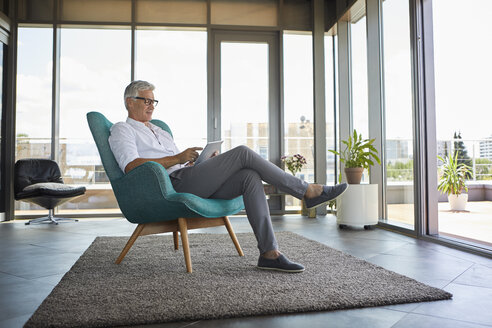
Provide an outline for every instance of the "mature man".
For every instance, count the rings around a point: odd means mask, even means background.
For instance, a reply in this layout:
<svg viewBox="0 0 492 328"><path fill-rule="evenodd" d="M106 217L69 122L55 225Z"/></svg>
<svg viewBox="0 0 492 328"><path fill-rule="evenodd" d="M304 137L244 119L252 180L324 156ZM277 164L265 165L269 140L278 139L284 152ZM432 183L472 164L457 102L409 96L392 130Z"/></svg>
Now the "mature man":
<svg viewBox="0 0 492 328"><path fill-rule="evenodd" d="M300 199L304 198L307 208L315 208L341 195L348 187L344 183L333 187L307 183L285 172L247 147L240 146L193 166L201 147L192 147L180 152L176 146L171 135L150 122L153 112L158 101L154 99L154 86L146 81L134 81L125 88L124 100L128 115L126 122L120 122L113 125L109 139L110 146L121 169L126 173L149 160L159 163L168 171L172 183L176 191L191 193L204 198L229 199L242 195L247 216L257 239L260 255L257 268L290 272L302 272L305 268L300 264L292 262L279 252L277 243L273 230L268 206L264 192L262 180Z"/></svg>

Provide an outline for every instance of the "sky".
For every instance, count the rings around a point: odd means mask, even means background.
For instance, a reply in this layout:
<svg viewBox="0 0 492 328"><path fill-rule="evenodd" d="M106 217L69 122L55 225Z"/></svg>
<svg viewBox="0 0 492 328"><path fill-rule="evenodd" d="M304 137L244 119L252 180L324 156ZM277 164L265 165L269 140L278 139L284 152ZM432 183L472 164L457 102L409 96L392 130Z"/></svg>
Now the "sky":
<svg viewBox="0 0 492 328"><path fill-rule="evenodd" d="M461 1L457 0L433 0L434 38L435 48L434 52L435 62L436 101L437 131L438 137L452 138L454 131L461 131L463 139L474 139L492 136L492 102L490 96L492 89L492 19L492 1L486 0Z"/></svg>

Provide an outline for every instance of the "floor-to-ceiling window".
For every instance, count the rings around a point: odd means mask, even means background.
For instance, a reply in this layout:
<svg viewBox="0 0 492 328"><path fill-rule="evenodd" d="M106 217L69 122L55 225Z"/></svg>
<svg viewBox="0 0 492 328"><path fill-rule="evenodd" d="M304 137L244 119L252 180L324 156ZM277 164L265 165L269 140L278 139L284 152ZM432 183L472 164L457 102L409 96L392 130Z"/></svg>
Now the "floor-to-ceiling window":
<svg viewBox="0 0 492 328"><path fill-rule="evenodd" d="M53 30L49 28L19 27L18 32L17 81L16 130L16 160L24 158L50 158L51 154L52 81L52 44Z"/></svg>
<svg viewBox="0 0 492 328"><path fill-rule="evenodd" d="M26 158L51 158L52 119L52 49L53 29L48 27L19 27L18 31L17 70L17 86L15 160ZM15 203L16 211L26 211L43 210L37 205L19 201Z"/></svg>
<svg viewBox="0 0 492 328"><path fill-rule="evenodd" d="M88 190L85 196L63 205L62 209L97 209L113 211L119 209L116 202L86 121L86 113L90 111L98 111L102 113L112 122L125 121L127 114L123 100L123 92L130 79L130 59L131 35L128 29L93 28L89 29L69 28L63 28L61 32L60 67L60 122L59 127L60 139L57 158L65 183L80 184L86 185Z"/></svg>
<svg viewBox="0 0 492 328"><path fill-rule="evenodd" d="M326 155L327 169L326 176L328 186L338 182L336 174L336 163L334 154L328 151L329 150L336 150L336 142L337 138L336 133L337 112L338 110L336 94L338 94L335 81L337 81L336 70L336 35L331 35L333 32L328 32L324 39L325 65L325 101L326 133L326 146L327 150Z"/></svg>
<svg viewBox="0 0 492 328"><path fill-rule="evenodd" d="M1 28L0 29L0 222L5 220L5 214L7 206L7 187L8 185L6 171L7 163L11 160L10 156L6 154L7 146L7 142L6 138L8 131L7 127L8 123L7 116L11 117L11 112L6 111L7 94L6 90L8 86L7 78L9 53L9 41L11 26L8 19L3 18L9 13L9 1L0 1L0 15L2 18L0 21ZM11 49L15 48L14 44Z"/></svg>
<svg viewBox="0 0 492 328"><path fill-rule="evenodd" d="M85 114L92 110L103 112L113 123L127 118L122 95L131 78L148 80L156 85L155 96L160 102L153 116L171 125L178 147L203 146L207 138L222 137L225 141L223 150L242 144L248 145L265 158L279 165L284 143L280 130L286 122L280 110L284 104L289 116L296 116L289 122L298 125L299 132L286 138L303 139L297 152L308 157L308 165L302 169L302 178L314 182L313 144L314 140L312 42L310 31L312 24L311 3L294 0L253 2L247 1L208 1L204 0L176 2L160 1L123 1L101 0L97 2L61 1L57 11L52 0L42 4L28 2L18 8L17 19L20 23L17 98L17 144L23 146L23 152L17 152L17 159L25 157L55 158L59 163L66 183L87 186L87 194L59 208L61 212L90 209L93 213L114 211L117 207L87 125ZM268 40L227 39L220 43L220 57L216 63L212 55L219 53L211 48L211 41L217 32L245 36L268 36ZM218 99L211 83L218 75L221 81ZM283 204L277 194L272 209L283 210ZM280 85L285 82L285 91L285 99L280 99ZM278 63L289 61L284 75ZM291 33L282 41L286 29L297 32ZM24 202L23 208L36 208ZM279 52L279 44L286 47ZM33 215L25 212L15 215Z"/></svg>
<svg viewBox="0 0 492 328"><path fill-rule="evenodd" d="M351 54L352 101L353 127L365 140L369 137L368 90L367 63L367 38L366 17L364 16L353 21L350 26ZM361 183L369 183L369 175L367 169L365 169L363 174Z"/></svg>
<svg viewBox="0 0 492 328"><path fill-rule="evenodd" d="M492 23L490 19L492 12L492 2L487 0L473 0L464 2L456 0L433 0L433 11L434 51L437 153L444 158L456 156L458 163L469 166L471 173L466 175L468 201L465 208L451 207L446 195L439 194L438 212L438 224L440 236L453 237L490 248L492 244L492 224L490 219L492 215L492 128L492 102L490 98L492 83ZM457 28L456 23L465 17L470 17L473 24L468 28ZM438 161L439 178L444 175L443 162ZM429 192L438 192L436 189Z"/></svg>
<svg viewBox="0 0 492 328"><path fill-rule="evenodd" d="M283 60L284 80L284 155L289 156L299 154L306 158L307 164L295 175L304 180L310 182L314 182L314 135L313 102L312 37L310 33L284 33L283 38L283 52L284 56ZM286 196L286 209L298 209L301 204L299 200L291 196Z"/></svg>
<svg viewBox="0 0 492 328"><path fill-rule="evenodd" d="M6 66L7 52L8 48L7 45L0 41L0 166L1 170L0 175L0 215L3 217L0 217L0 221L2 221L6 218L4 217L5 209L5 186L5 160L4 156L5 152L5 135L6 131L4 121L4 114L5 116L4 108L6 96L4 89L6 85L6 76L4 66Z"/></svg>
<svg viewBox="0 0 492 328"><path fill-rule="evenodd" d="M137 30L136 37L136 79L147 80L155 85L154 94L159 103L154 112L153 118L162 120L168 124L172 130L175 142L180 150L195 146L205 146L207 137L207 32L202 30L146 30Z"/></svg>
<svg viewBox="0 0 492 328"><path fill-rule="evenodd" d="M247 145L265 159L269 159L269 44L265 42L244 42L222 41L220 45L220 56L221 68L220 72L221 130L221 135L224 142L223 150L228 150L240 145Z"/></svg>
<svg viewBox="0 0 492 328"><path fill-rule="evenodd" d="M413 130L412 74L411 63L409 5L409 0L387 0L382 3L383 9L384 81L385 109L385 143L386 193L387 219L388 223L394 224L413 229L414 223L414 207Z"/></svg>

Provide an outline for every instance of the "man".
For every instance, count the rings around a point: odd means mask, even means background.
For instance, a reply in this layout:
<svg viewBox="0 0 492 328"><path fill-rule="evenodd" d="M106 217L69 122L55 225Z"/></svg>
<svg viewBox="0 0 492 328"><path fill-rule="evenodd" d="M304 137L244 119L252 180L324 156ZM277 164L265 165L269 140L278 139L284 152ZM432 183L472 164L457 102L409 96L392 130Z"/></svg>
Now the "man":
<svg viewBox="0 0 492 328"><path fill-rule="evenodd" d="M148 161L154 161L164 166L168 172L175 191L191 193L203 198L230 199L242 195L247 216L255 234L260 252L257 268L290 272L302 272L305 268L300 264L292 262L279 252L277 243L273 230L268 206L263 187L262 180L300 199L304 198L307 207L312 209L340 196L348 187L344 183L333 187L307 183L285 172L247 147L240 146L219 155L217 154L197 165L193 165L202 147L192 147L180 152L176 146L171 135L150 122L153 112L158 101L154 99L154 86L146 81L133 81L125 90L124 99L128 114L127 122L120 122L113 125L109 139L110 146L121 169L126 173Z"/></svg>

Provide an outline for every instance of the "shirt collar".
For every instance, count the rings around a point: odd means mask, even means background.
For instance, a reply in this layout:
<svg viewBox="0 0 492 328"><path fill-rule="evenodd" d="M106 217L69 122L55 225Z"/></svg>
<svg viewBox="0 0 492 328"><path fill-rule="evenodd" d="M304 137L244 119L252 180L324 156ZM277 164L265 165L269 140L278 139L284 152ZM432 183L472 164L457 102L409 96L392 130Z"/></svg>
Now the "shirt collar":
<svg viewBox="0 0 492 328"><path fill-rule="evenodd" d="M137 121L129 117L128 116L126 122L132 126L138 128L147 128L147 126L142 122ZM156 126L150 122L149 123L151 127L152 127Z"/></svg>

